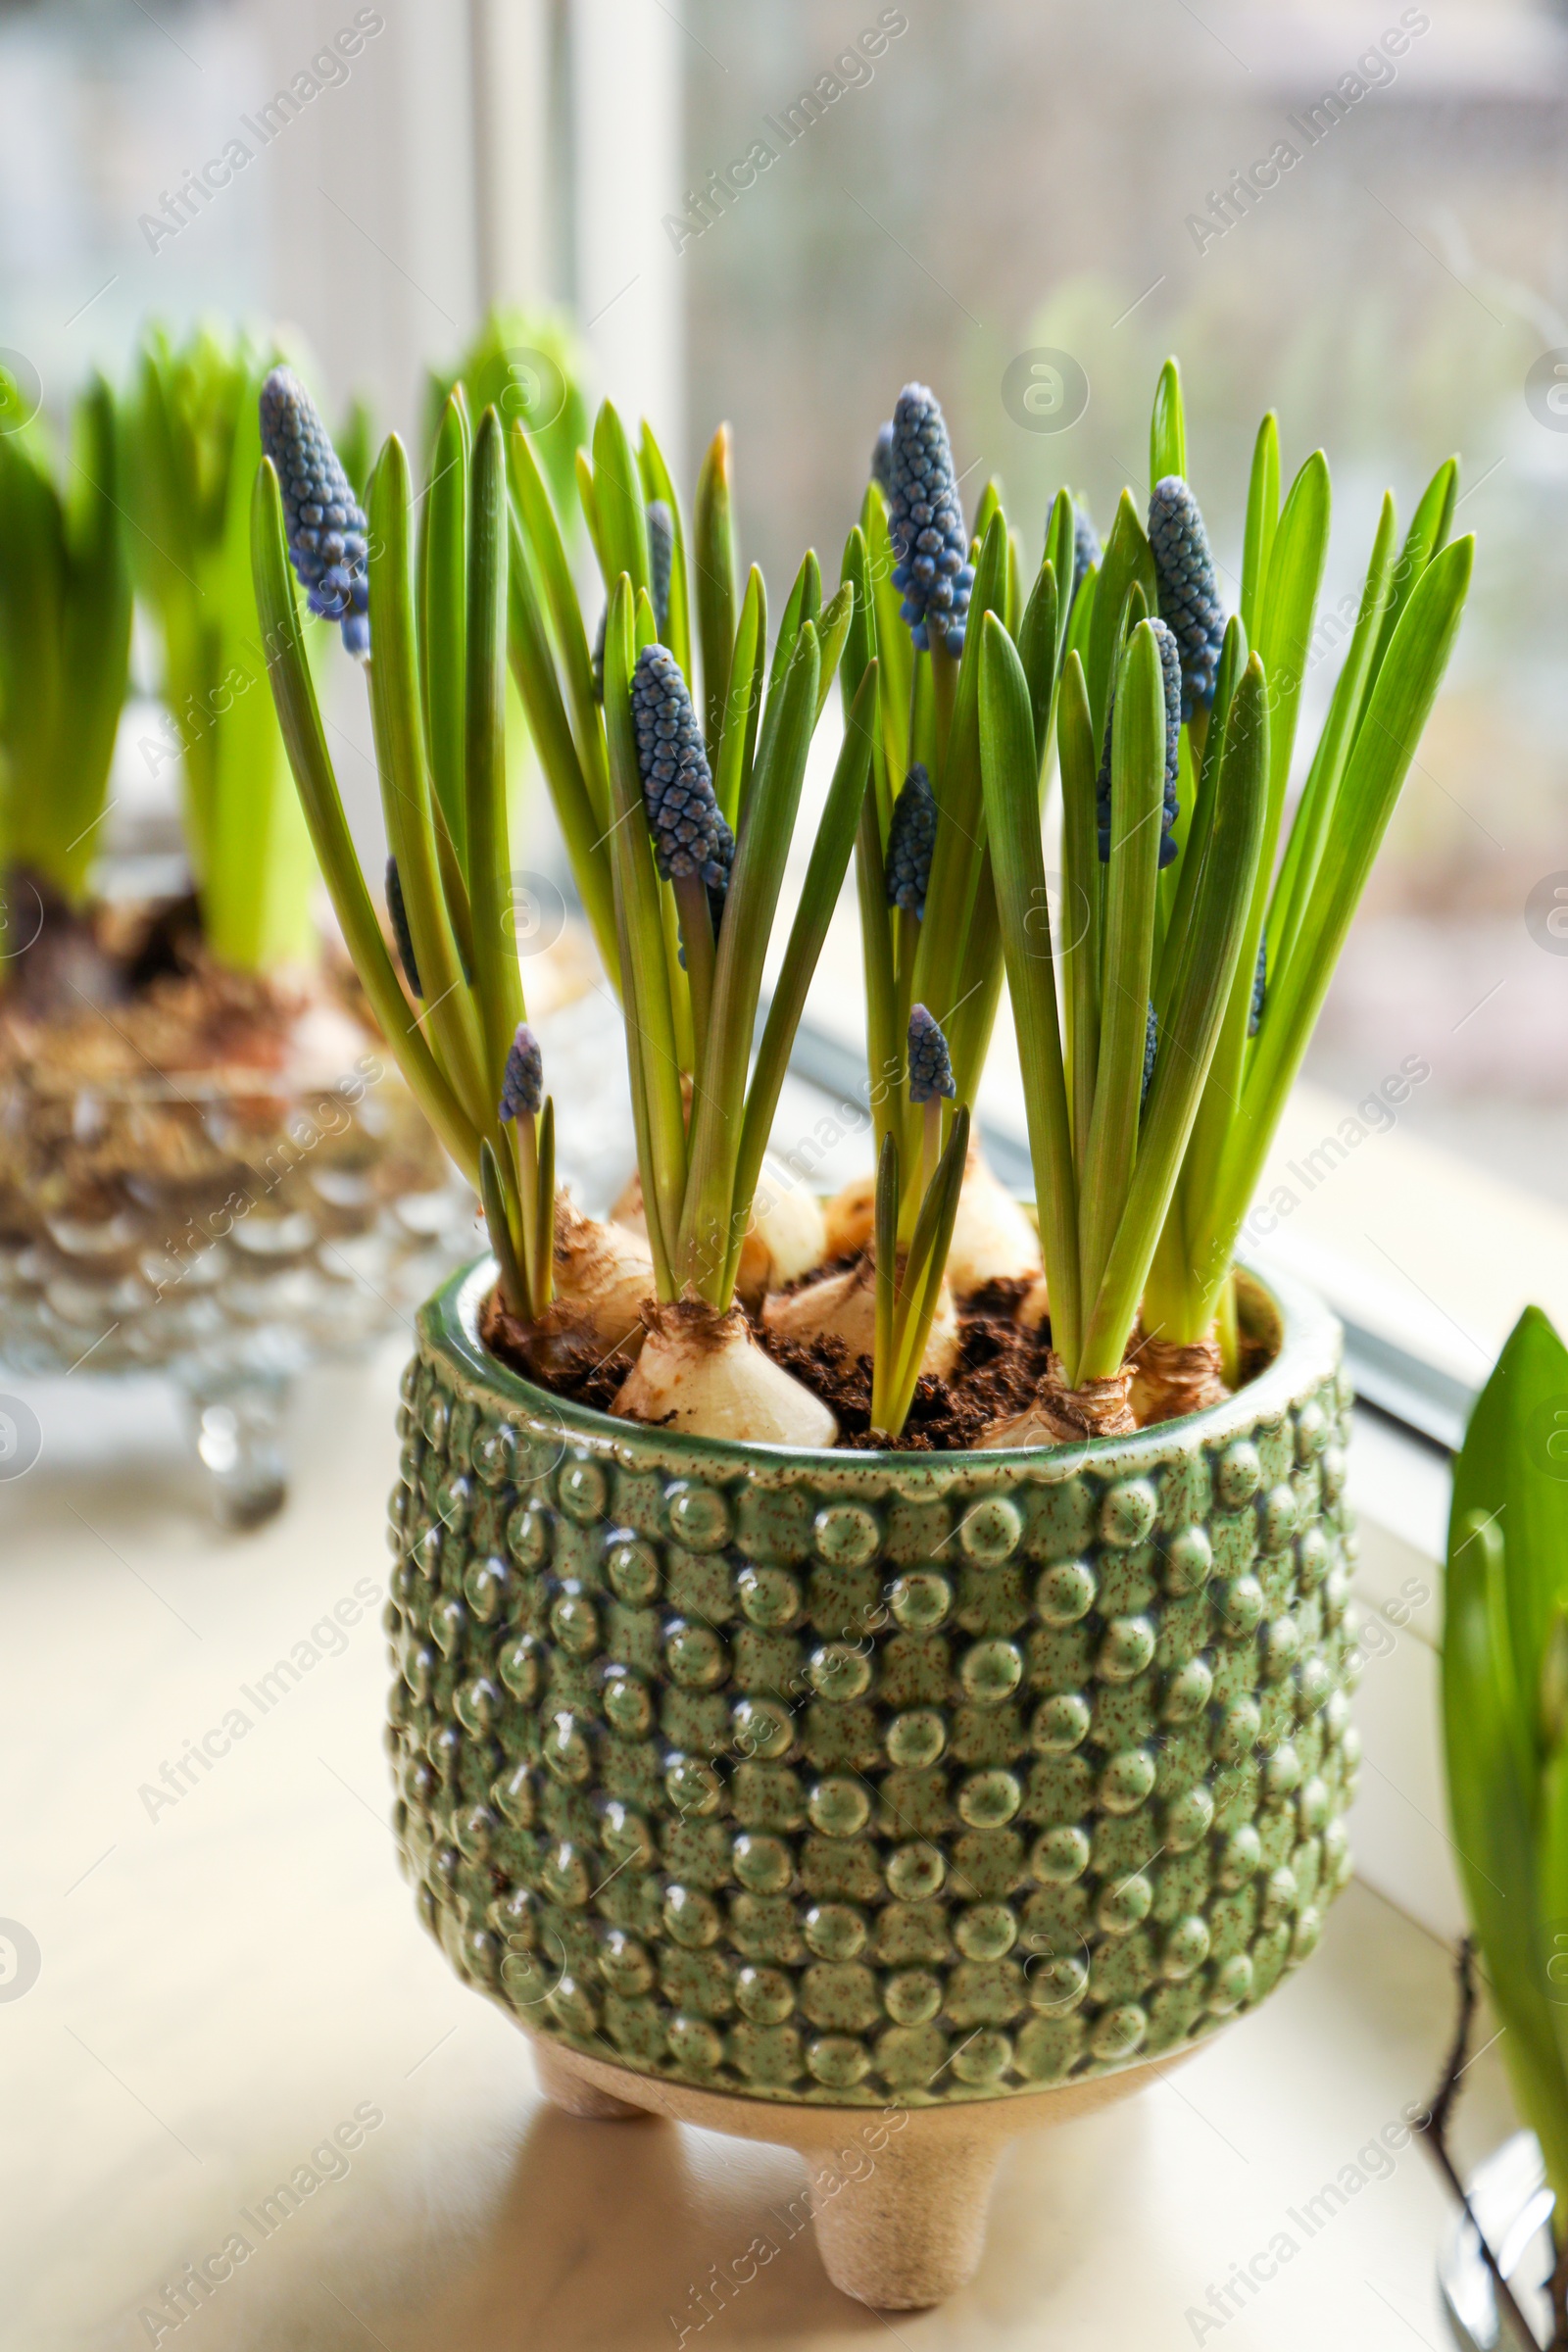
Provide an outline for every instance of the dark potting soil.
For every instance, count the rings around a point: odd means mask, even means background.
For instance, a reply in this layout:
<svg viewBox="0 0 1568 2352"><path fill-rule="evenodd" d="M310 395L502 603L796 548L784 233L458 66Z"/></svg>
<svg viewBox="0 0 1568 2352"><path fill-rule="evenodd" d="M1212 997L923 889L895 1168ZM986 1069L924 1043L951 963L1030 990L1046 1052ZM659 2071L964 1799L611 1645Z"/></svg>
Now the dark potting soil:
<svg viewBox="0 0 1568 2352"><path fill-rule="evenodd" d="M755 1337L774 1360L827 1403L840 1424L842 1449L940 1451L970 1447L990 1423L1024 1410L1046 1370L1050 1325L1028 1332L1011 1318L1029 1281L992 1283L959 1306L959 1360L953 1376L920 1376L903 1436L890 1446L870 1430L870 1363L833 1337L802 1343L779 1339L752 1318ZM585 1346L579 1362L558 1356L547 1377L535 1363L528 1332L492 1292L480 1313L480 1338L494 1355L551 1394L608 1412L626 1375L625 1362L602 1360Z"/></svg>
<svg viewBox="0 0 1568 2352"><path fill-rule="evenodd" d="M827 1403L840 1423L840 1447L863 1450L946 1451L972 1447L987 1426L1026 1409L1046 1372L1050 1326L1030 1332L1011 1319L1017 1303L1029 1283L993 1283L959 1305L959 1359L953 1374L943 1377L920 1375L902 1437L893 1443L872 1434L870 1424L870 1363L832 1336L806 1343L784 1341L762 1331L758 1336L771 1356Z"/></svg>
<svg viewBox="0 0 1568 2352"><path fill-rule="evenodd" d="M625 1378L628 1367L623 1359L607 1359L586 1342L555 1341L556 1359L548 1378L534 1360L530 1330L501 1302L499 1291L492 1291L481 1309L479 1328L481 1339L489 1351L528 1380L568 1400L608 1413Z"/></svg>

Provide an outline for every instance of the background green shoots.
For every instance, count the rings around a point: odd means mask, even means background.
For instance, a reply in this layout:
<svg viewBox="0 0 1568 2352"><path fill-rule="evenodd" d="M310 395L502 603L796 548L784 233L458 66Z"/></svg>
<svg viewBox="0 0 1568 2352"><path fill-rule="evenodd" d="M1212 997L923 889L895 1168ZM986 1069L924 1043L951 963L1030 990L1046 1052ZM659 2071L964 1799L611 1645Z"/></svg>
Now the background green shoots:
<svg viewBox="0 0 1568 2352"><path fill-rule="evenodd" d="M209 322L178 347L157 326L144 339L123 419L126 538L138 592L152 617L161 657L160 688L171 714L171 754L178 744L185 840L209 951L231 969L257 971L315 959L316 938L310 904L317 876L309 837L289 774L258 637L250 560L250 490L261 452L257 395L279 351ZM313 624L307 641L314 661L325 658L330 631Z"/></svg>
<svg viewBox="0 0 1568 2352"><path fill-rule="evenodd" d="M127 675L132 599L120 517L123 492L113 396L103 378L94 378L76 405L70 454L57 470L43 428L32 421L0 435L0 873L26 868L74 907L83 904L106 811L109 774ZM15 383L0 375L0 412L22 410Z"/></svg>

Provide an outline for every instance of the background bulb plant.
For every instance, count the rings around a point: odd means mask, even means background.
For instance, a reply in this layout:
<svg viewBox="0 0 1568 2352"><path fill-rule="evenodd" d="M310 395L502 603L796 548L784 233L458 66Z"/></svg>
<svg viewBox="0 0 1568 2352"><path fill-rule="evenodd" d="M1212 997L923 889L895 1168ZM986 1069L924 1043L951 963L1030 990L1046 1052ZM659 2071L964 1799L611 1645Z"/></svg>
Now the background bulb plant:
<svg viewBox="0 0 1568 2352"><path fill-rule="evenodd" d="M250 575L250 489L261 448L260 390L280 354L243 333L209 321L178 346L158 326L144 336L122 418L127 543L139 594L153 621L163 694L179 747L183 831L209 954L230 969L256 972L313 961L317 943L311 908L316 867L264 672ZM327 650L324 631L310 639L311 660L318 663Z"/></svg>
<svg viewBox="0 0 1568 2352"><path fill-rule="evenodd" d="M132 594L121 524L123 490L115 402L107 381L96 376L75 405L70 462L58 468L46 433L35 420L0 435L0 875L6 878L7 959L0 963L0 981L17 976L16 953L27 945L33 909L21 904L27 883L68 910L82 907L100 842L117 729L127 681ZM14 383L0 381L0 409L24 413Z"/></svg>

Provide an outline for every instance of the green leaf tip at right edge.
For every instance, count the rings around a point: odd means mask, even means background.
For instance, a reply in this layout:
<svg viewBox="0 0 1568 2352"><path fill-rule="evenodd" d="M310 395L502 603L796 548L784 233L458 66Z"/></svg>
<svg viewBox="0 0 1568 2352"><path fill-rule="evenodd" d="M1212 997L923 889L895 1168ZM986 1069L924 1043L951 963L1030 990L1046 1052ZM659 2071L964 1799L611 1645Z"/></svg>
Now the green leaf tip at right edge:
<svg viewBox="0 0 1568 2352"><path fill-rule="evenodd" d="M1568 1929L1568 1751L1553 1695L1568 1591L1568 1353L1543 1310L1530 1306L1521 1316L1477 1402L1455 1467L1448 1544L1442 1672L1446 1779L1454 1850L1492 2003L1501 2027L1499 2045L1520 2114L1536 2132L1560 2211L1568 2201L1568 2021L1557 1977Z"/></svg>

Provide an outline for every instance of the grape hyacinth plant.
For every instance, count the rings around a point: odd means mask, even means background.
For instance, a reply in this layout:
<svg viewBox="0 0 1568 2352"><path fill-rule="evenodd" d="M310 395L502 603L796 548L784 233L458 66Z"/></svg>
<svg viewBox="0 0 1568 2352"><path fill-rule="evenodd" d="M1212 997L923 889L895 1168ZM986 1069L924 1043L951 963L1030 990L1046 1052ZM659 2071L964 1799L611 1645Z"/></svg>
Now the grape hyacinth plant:
<svg viewBox="0 0 1568 2352"><path fill-rule="evenodd" d="M1243 1221L1374 855L1434 700L1460 622L1474 543L1449 540L1457 468L1440 467L1396 556L1393 498L1385 499L1352 641L1291 824L1284 825L1287 787L1329 530L1328 469L1320 452L1308 458L1281 505L1277 421L1264 418L1252 469L1240 612L1223 624L1201 516L1187 481L1181 382L1171 362L1162 372L1152 426L1150 531L1125 493L1098 568L1085 577L1057 685L1055 738L1062 786L1062 905L1085 918L1059 930L1049 915L1039 811L1045 699L999 612L985 614L980 730L985 805L1034 1164L1052 1339L1051 1370L1035 1405L988 1441L1010 1446L1112 1433L1215 1402L1242 1377L1232 1263ZM1172 760L1164 631L1180 644L1184 692L1176 762Z"/></svg>
<svg viewBox="0 0 1568 2352"><path fill-rule="evenodd" d="M953 1300L997 1280L1033 1281L1041 1267L1037 1236L971 1145L969 1112L1000 998L1003 958L980 794L975 615L1010 594L1016 569L995 484L980 502L987 528L974 560L941 575L961 599L960 621L932 633L925 604L907 593L895 511L930 529L906 494L918 461L950 554L963 539L946 425L933 394L911 385L901 396L888 444L893 452L888 495L873 477L843 558L843 579L856 590L842 677L845 699L858 695L874 661L879 674L872 790L865 795L856 849L866 998L869 1091L878 1157L874 1178L848 1188L829 1211L830 1255L863 1252L859 1263L766 1304L767 1327L794 1340L832 1339L872 1360L872 1429L890 1440L901 1437L920 1374L944 1378L956 1368L959 1334ZM909 1058L915 1005L943 1038L952 1091L929 1102L915 1098ZM1058 628L1053 573L1023 624L1044 691L1043 647ZM1071 560L1070 509L1054 517L1055 555L1064 578Z"/></svg>
<svg viewBox="0 0 1568 2352"><path fill-rule="evenodd" d="M347 943L377 1019L439 1137L485 1201L508 1312L540 1323L555 1295L554 1112L533 1058L519 1041L528 1034L516 946L506 921L509 858L504 734L508 512L501 426L493 409L471 434L461 389L449 398L426 493L416 598L411 548L412 489L406 454L395 434L383 446L369 489L364 603L338 580L305 578L308 593L346 597L345 635L363 621L371 714L389 850L388 898L398 954L416 1007L401 986L350 838L320 718L289 574L293 521L321 501L286 498L271 448L289 464L303 450L313 483L335 485L342 475L314 406L299 380L270 378L261 397L267 449L256 474L252 528L255 585L277 710L313 840Z"/></svg>
<svg viewBox="0 0 1568 2352"><path fill-rule="evenodd" d="M649 428L635 457L618 415L606 403L577 465L577 494L607 592L601 689L556 503L529 432L489 409L472 429L461 383L443 408L418 518L416 588L410 470L396 436L383 447L370 487L367 666L389 845L388 904L412 999L404 994L353 852L298 636L282 488L270 461L256 476L256 588L296 779L350 950L407 1075L449 1148L479 1187L500 1276L490 1334L541 1379L612 1375L613 1410L702 1432L777 1443L832 1444L833 1413L759 1347L734 1296L760 1219L754 1200L797 1020L852 848L870 766L875 667L851 717L753 1069L761 975L810 745L848 631L849 589L824 606L815 558L804 562L767 659L765 590L757 570L736 597L727 433L714 439L697 492L693 568L677 494ZM503 902L511 867L502 696L509 658L588 920L624 1011L641 1193L625 1223L597 1222L555 1192L554 1113ZM789 1205L774 1214L770 1265L778 1273L791 1246ZM820 1252L821 1210L808 1200L806 1265Z"/></svg>
<svg viewBox="0 0 1568 2352"><path fill-rule="evenodd" d="M579 491L608 597L603 703L612 893L646 1232L656 1273L657 1301L643 1311L649 1335L614 1409L686 1427L775 1442L833 1443L835 1416L758 1345L735 1298L764 1155L797 1023L850 855L870 764L874 678L850 717L750 1078L761 978L810 744L847 638L853 593L846 587L824 606L816 557L804 559L767 656L765 588L755 566L738 595L728 435L722 428L704 459L693 514L698 560L689 574L682 513L658 446L645 424L639 458L608 403L579 465ZM662 630L654 605L648 509L660 499L673 517L668 608ZM530 711L543 707L550 683L540 665L519 679ZM820 1255L819 1212L805 1202L815 1237L805 1263ZM690 690L700 657L701 704Z"/></svg>
<svg viewBox="0 0 1568 2352"><path fill-rule="evenodd" d="M368 672L388 833L390 952L351 851L299 642L283 495L270 463L257 475L256 578L284 729L319 856L367 987L439 1132L481 1189L499 1274L486 1336L532 1374L629 1416L706 1435L831 1446L861 1366L857 1443L967 1443L909 1432L911 1410L1004 1448L1118 1433L1217 1400L1244 1376L1233 1254L1282 1102L1451 648L1469 578L1471 542L1449 542L1456 473L1440 468L1398 556L1387 501L1352 645L1289 826L1287 789L1329 523L1327 466L1314 454L1281 501L1277 424L1265 418L1252 469L1239 612L1226 620L1187 464L1180 376L1168 363L1155 393L1148 526L1125 492L1102 547L1065 489L1054 498L1033 582L994 481L966 533L942 409L924 386L901 393L828 600L814 554L805 557L772 635L762 575L739 572L728 429L705 453L688 520L653 432L634 444L608 402L575 459L574 490L604 591L597 650L567 556L567 528L529 431L448 396L416 510L400 443L385 444L368 497ZM624 1018L638 1176L605 1222L554 1191L554 1110L502 905L510 865L503 700L509 663L591 932ZM860 921L875 1170L823 1206L767 1153L790 1051L853 848ZM1017 1041L1038 1206L1033 1220L985 1168L971 1117L1005 977ZM845 730L765 1019L760 991L811 740L837 673ZM971 1420L940 1421L965 1377L974 1315L1012 1322L1017 1351ZM323 466L315 421L300 419L297 441Z"/></svg>

